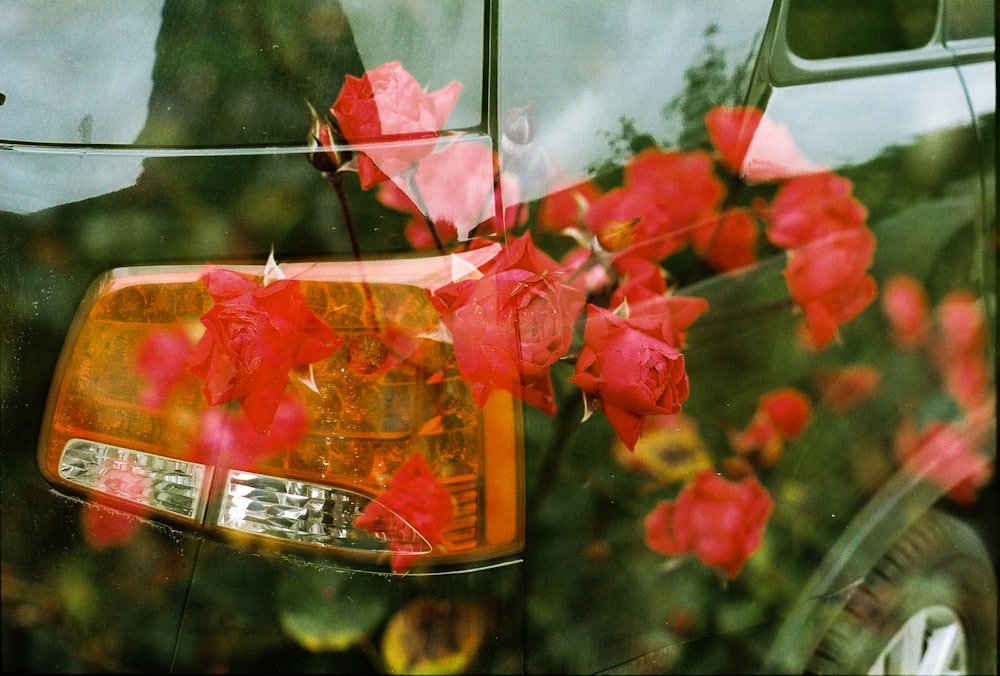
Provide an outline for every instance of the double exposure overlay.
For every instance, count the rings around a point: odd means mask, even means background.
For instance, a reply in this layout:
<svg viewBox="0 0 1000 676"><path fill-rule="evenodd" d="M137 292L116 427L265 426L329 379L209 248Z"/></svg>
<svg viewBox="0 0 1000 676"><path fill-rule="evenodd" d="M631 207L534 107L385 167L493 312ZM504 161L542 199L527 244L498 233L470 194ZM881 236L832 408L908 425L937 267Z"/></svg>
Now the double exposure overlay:
<svg viewBox="0 0 1000 676"><path fill-rule="evenodd" d="M12 2L0 52L13 65L10 85L0 81L0 236L3 322L4 666L23 670L424 673L684 673L889 671L904 619L917 616L925 653L960 627L948 674L995 662L993 604L978 602L995 583L996 544L987 537L996 522L995 200L995 105L995 66L983 58L987 36L955 13L956 0L903 4L821 0L588 3L464 2L177 3L83 11L77 22ZM51 30L66 47L50 60L23 37ZM825 33L853 21L861 49L842 47ZM124 26L123 44L111 44L103 24ZM887 31L897 14L914 40Z"/></svg>

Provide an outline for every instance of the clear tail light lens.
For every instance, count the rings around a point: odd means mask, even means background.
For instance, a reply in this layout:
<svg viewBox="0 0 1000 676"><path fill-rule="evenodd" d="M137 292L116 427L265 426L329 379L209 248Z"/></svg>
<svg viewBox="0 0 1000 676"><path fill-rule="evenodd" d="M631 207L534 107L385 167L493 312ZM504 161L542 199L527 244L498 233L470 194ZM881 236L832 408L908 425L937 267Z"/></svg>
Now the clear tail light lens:
<svg viewBox="0 0 1000 676"><path fill-rule="evenodd" d="M482 264L500 250L490 245L457 255L362 262L295 263L281 268L286 279L295 279L309 308L344 340L330 355L310 365L309 378L290 379L284 391L302 405L303 431L271 447L259 437L240 437L237 428L217 424L239 410L233 403L209 406L200 381L187 372L165 376L174 354L149 349L158 336L185 336L193 347L206 331L201 319L215 303L203 280L204 267L180 266L113 270L94 283L83 302L57 368L41 436L38 461L47 480L61 488L132 511L221 535L326 551L345 558L377 563L401 548L432 564L476 560L518 552L523 544L523 489L520 404L504 393L495 394L482 409L477 408L458 372L454 354L426 292ZM380 531L358 527L355 520L388 489L396 472L413 456L420 456L433 478L450 495L451 509L442 537L427 539L420 525L407 523L407 513L389 511L389 524ZM248 279L261 280L261 267L226 266ZM161 371L161 383L149 376Z"/></svg>

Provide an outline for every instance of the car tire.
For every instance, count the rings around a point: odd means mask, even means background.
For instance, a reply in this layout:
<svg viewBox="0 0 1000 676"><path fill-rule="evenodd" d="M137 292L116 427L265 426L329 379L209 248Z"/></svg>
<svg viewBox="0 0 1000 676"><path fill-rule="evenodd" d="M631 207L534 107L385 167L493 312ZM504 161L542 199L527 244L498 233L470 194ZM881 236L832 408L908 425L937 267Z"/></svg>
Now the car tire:
<svg viewBox="0 0 1000 676"><path fill-rule="evenodd" d="M970 527L941 511L933 510L917 521L897 540L867 576L858 582L816 649L805 671L814 674L888 674L892 673L927 674L996 674L997 649L997 592L995 571L981 539Z"/></svg>

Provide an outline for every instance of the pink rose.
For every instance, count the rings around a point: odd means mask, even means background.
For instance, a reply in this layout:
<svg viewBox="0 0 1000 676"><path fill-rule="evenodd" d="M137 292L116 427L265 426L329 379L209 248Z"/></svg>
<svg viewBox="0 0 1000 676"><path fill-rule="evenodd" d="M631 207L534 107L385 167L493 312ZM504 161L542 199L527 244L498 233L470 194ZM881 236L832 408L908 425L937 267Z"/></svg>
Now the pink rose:
<svg viewBox="0 0 1000 676"><path fill-rule="evenodd" d="M812 171L817 169L801 155L786 125L774 122L759 109L752 107L735 107L719 106L706 113L705 122L710 139L722 158L724 165L732 172L750 183L768 182Z"/></svg>
<svg viewBox="0 0 1000 676"><path fill-rule="evenodd" d="M377 194L378 201L388 207L410 214L411 216L404 229L404 235L412 248L419 250L436 248L439 244L444 245L452 243L457 240L458 234L453 223L445 222L433 223L428 218L400 186L393 181L388 180L379 184Z"/></svg>
<svg viewBox="0 0 1000 676"><path fill-rule="evenodd" d="M749 476L737 482L728 481L709 469L701 472L678 495L674 502L661 501L645 519L646 543L652 550L670 557L691 552L707 565L722 568L731 580L736 577L750 556L760 545L764 529L773 509L773 500L756 478Z"/></svg>
<svg viewBox="0 0 1000 676"><path fill-rule="evenodd" d="M514 240L484 272L482 278L464 280L444 286L431 293L431 300L452 336L460 372L470 385L476 405L483 406L489 394L496 389L508 391L547 414L553 414L556 408L549 371L550 367L568 351L572 341L574 321L585 303L583 292L562 281L563 273L554 261L535 247L528 234Z"/></svg>
<svg viewBox="0 0 1000 676"><path fill-rule="evenodd" d="M199 411L197 431L191 447L191 455L194 460L212 465L224 465L251 469L258 460L273 454L294 448L304 437L308 423L308 413L303 403L291 393L284 393L281 398L266 432L261 432L244 412L227 410L223 408L210 408Z"/></svg>
<svg viewBox="0 0 1000 676"><path fill-rule="evenodd" d="M566 282L581 290L585 295L603 293L614 284L615 280L606 266L602 264L589 246L579 244L566 251L559 262L567 274Z"/></svg>
<svg viewBox="0 0 1000 676"><path fill-rule="evenodd" d="M171 391L188 372L188 362L193 346L183 329L177 328L170 330L158 330L146 337L141 344L136 359L136 366L146 379L146 386L141 396L141 404L152 407L159 407L163 405Z"/></svg>
<svg viewBox="0 0 1000 676"><path fill-rule="evenodd" d="M407 236L414 248L428 248L436 243L430 231L431 223L438 233L438 240L443 243L456 239L466 241L472 232L485 235L504 232L519 219L517 209L512 207L505 214L500 201L510 204L519 202L520 192L516 179L507 173L501 174L498 191L494 185L494 156L490 148L480 143L457 140L450 143L443 149L427 155L418 163L410 183L397 180L383 182L379 187L378 200L387 206L414 214L414 218L407 227Z"/></svg>
<svg viewBox="0 0 1000 676"><path fill-rule="evenodd" d="M358 159L358 168L362 186L366 189L386 178L398 176L433 150L438 135L456 104L462 85L455 81L434 92L425 92L417 80L396 60L368 71L360 78L348 75L343 88L330 109L346 139L353 144L384 140L388 137L409 142L392 144L385 147L369 147Z"/></svg>
<svg viewBox="0 0 1000 676"><path fill-rule="evenodd" d="M978 490L989 482L993 475L993 462L983 451L990 427L977 421L971 421L967 423L936 420L918 430L911 421L907 420L898 428L894 442L896 456L905 471L912 476L919 477L938 485L950 498L963 505L973 505L978 499Z"/></svg>
<svg viewBox="0 0 1000 676"><path fill-rule="evenodd" d="M494 180L494 158L492 150L487 146L480 143L458 140L450 143L447 147L424 158L417 167L413 180L416 190L415 196L424 207L424 213L433 223L449 225L455 230L459 239L465 241L473 230L482 223L493 220L501 211L495 201ZM517 202L518 198L517 183L511 176L502 175L500 185L504 192L504 200ZM493 223L488 230L499 233L505 230L504 225Z"/></svg>
<svg viewBox="0 0 1000 676"><path fill-rule="evenodd" d="M646 416L679 413L690 391L682 353L669 344L663 323L620 318L608 310L589 304L583 346L576 363L575 374L568 379L584 392L598 398L600 407L622 441L630 449L634 448Z"/></svg>

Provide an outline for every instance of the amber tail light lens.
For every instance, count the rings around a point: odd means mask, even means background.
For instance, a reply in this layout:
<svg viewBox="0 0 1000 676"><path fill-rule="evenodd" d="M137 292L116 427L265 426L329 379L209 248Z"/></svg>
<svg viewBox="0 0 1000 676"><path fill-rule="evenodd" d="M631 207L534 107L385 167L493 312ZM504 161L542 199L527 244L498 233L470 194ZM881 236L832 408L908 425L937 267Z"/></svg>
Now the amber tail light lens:
<svg viewBox="0 0 1000 676"><path fill-rule="evenodd" d="M488 246L462 254L365 262L294 263L281 268L286 279L296 279L310 309L344 339L343 346L311 366L310 381L290 379L286 389L305 405L305 430L290 446L263 453L220 452L210 456L198 452L202 421L210 407L196 379L179 379L164 396L149 398L150 381L139 366L144 346L156 335L187 335L194 344L205 331L200 319L214 304L202 278L204 268L191 265L110 270L93 284L81 305L56 370L41 436L38 461L46 479L63 490L153 518L239 540L249 545L300 547L362 562L384 563L393 549L385 538L355 526L357 516L384 492L395 471L417 453L452 498L453 511L440 544L433 546L413 527L407 549L431 564L472 561L519 552L523 544L523 488L520 404L505 393L494 394L484 408L477 408L459 374L451 344L445 339L426 290L448 282L496 256L499 246ZM262 275L262 266L225 266L252 279ZM358 349L373 357L360 369L352 362ZM404 338L407 349L401 354L387 335Z"/></svg>

